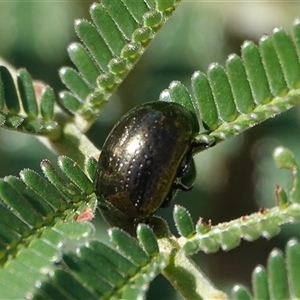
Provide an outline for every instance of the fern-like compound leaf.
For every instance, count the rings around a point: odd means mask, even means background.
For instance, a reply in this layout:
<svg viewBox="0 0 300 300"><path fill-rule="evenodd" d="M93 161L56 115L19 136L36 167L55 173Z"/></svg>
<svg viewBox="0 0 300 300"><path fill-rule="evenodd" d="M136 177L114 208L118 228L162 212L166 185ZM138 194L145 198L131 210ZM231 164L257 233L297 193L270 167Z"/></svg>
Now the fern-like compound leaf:
<svg viewBox="0 0 300 300"><path fill-rule="evenodd" d="M280 225L291 222L295 223L300 221L299 188L300 169L298 164L293 155L289 150L282 147L277 147L274 152L274 159L278 167L282 168L286 168L292 171L293 181L293 185L289 193L286 193L277 185L276 193L277 199L285 198L278 202L278 206L268 209L262 209L257 213L242 217L238 219L216 225L206 224L203 220L199 220L194 231L192 222L188 212L182 207L176 206L174 210L174 218L177 229L182 236L179 240L185 252L191 254L200 251L210 253L218 251L220 248L226 251L236 247L240 244L241 239L252 241L257 239L262 236L266 238L270 238L280 232Z"/></svg>
<svg viewBox="0 0 300 300"><path fill-rule="evenodd" d="M114 249L107 245L97 241L90 241L88 245L79 247L76 253L70 252L63 255L62 259L57 265L56 269L53 274L48 274L34 292L34 299L42 295L52 298L56 295L64 295L64 299L137 299L144 296L148 288L149 284L161 271L166 265L167 259L167 255L155 250L150 257L135 240L119 229L114 229L112 233L112 238L117 246L118 250ZM153 232L144 232L144 235L153 236Z"/></svg>
<svg viewBox="0 0 300 300"><path fill-rule="evenodd" d="M132 68L149 43L154 37L158 30L169 17L178 4L177 0L168 1L162 0L155 0L151 1L119 0L114 1L102 0L100 2L92 4L90 11L92 21L82 20L75 21L75 30L82 43L75 43L69 46L69 55L77 70L68 67L60 69L60 76L63 82L69 90L69 93L64 92L60 93L60 100L64 107L78 116L80 116L90 124L97 114L102 106L108 99L116 88ZM95 95L97 95L97 101L95 101Z"/></svg>
<svg viewBox="0 0 300 300"><path fill-rule="evenodd" d="M186 88L181 82L172 82L167 90L163 91L160 96L160 100L176 102L183 105L193 113L208 132L218 142L236 135L254 126L263 121L283 112L296 105L300 98L300 70L298 37L300 33L300 24L296 21L293 30L295 36L291 37L282 29L275 29L271 35L262 37L258 46L248 40L242 45L241 57L231 54L226 62L225 68L215 63L210 66L206 75L199 71L194 72L191 81L192 91L190 96Z"/></svg>
<svg viewBox="0 0 300 300"><path fill-rule="evenodd" d="M272 250L268 259L266 268L260 265L259 265L253 270L252 277L252 295L243 285L236 285L232 291L233 298L237 300L246 299L252 300L259 299L298 299L300 296L299 282L300 278L299 276L300 244L297 239L292 239L286 244L285 254L281 251L277 249Z"/></svg>
<svg viewBox="0 0 300 300"><path fill-rule="evenodd" d="M77 165L74 161L66 157L59 157L59 168L64 174L64 178L55 171L49 161L43 161L42 166L46 164L44 177L31 170L27 169L20 172L20 177L8 176L0 181L0 265L0 299L12 299L31 298L36 284L41 281L56 268L56 264L61 260L63 250L62 246L69 240L83 240L94 234L94 227L88 222L83 222L92 219L96 200L93 194L92 182ZM60 191L61 186L66 188ZM77 184L80 178L81 184Z"/></svg>
<svg viewBox="0 0 300 300"><path fill-rule="evenodd" d="M33 82L29 73L24 69L19 70L16 75L17 86L16 86L12 75L6 67L0 65L0 125L5 128L15 130L32 134L46 136L53 140L59 138L61 134L61 130L59 124L54 119L54 111L55 99L53 91L50 87L37 82Z"/></svg>

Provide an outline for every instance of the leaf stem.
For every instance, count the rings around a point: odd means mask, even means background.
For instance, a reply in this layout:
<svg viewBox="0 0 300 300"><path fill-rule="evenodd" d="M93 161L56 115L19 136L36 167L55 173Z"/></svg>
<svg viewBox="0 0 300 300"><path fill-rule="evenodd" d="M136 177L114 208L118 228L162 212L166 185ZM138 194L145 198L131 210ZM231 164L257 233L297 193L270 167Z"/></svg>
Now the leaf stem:
<svg viewBox="0 0 300 300"><path fill-rule="evenodd" d="M56 141L52 141L48 139L43 137L38 137L45 145L56 153L61 155L65 155L71 158L78 163L78 165L82 168L84 167L84 163L86 156L92 156L96 158L98 157L100 151L95 147L85 134L81 132L79 128L74 124L70 122L65 125L63 129L63 134L61 138Z"/></svg>
<svg viewBox="0 0 300 300"><path fill-rule="evenodd" d="M162 272L162 273L185 299L197 300L204 299L228 299L227 295L223 292L215 288L212 283L190 257L186 256L175 239L170 237L165 237L158 240L161 253L162 252L171 253L170 260L168 265Z"/></svg>

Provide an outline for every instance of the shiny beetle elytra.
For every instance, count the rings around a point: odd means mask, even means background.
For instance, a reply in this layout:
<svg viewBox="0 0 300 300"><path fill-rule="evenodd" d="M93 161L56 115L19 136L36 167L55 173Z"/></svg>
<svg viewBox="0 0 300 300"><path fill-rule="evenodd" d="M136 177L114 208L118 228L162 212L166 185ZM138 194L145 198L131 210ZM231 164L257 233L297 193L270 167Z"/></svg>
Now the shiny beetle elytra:
<svg viewBox="0 0 300 300"><path fill-rule="evenodd" d="M122 226L124 222L132 223L145 222L158 208L168 206L179 189L186 191L190 190L193 186L195 175L191 170L194 166L192 156L195 149L210 146L210 142L200 141L194 138L199 134L199 127L194 115L184 107L177 103L158 101L146 103L131 110L116 124L105 141L99 158L95 180L95 192L100 203L101 212L104 217L111 225Z"/></svg>

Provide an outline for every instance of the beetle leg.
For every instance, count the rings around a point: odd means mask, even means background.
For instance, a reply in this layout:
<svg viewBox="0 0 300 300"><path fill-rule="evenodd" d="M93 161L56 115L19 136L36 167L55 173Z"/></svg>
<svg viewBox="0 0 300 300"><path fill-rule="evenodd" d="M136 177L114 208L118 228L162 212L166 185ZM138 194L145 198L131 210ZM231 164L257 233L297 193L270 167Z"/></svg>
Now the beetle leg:
<svg viewBox="0 0 300 300"><path fill-rule="evenodd" d="M187 173L188 173L191 166L191 163L193 159L193 154L194 156L195 152L199 152L204 149L214 146L216 142L214 138L206 134L201 134L197 136L196 136L194 140L192 142L190 147L185 156L177 173L177 177L182 177Z"/></svg>
<svg viewBox="0 0 300 300"><path fill-rule="evenodd" d="M182 177L185 173L187 173L190 167L191 162L193 159L193 147L190 147L190 148L185 156L184 160L182 161L180 170L180 174L177 174L178 177Z"/></svg>
<svg viewBox="0 0 300 300"><path fill-rule="evenodd" d="M191 146L192 152L193 154L201 151L208 148L213 146L216 144L216 140L213 137L206 134L198 134L200 135L196 136L192 142Z"/></svg>
<svg viewBox="0 0 300 300"><path fill-rule="evenodd" d="M178 189L185 191L188 191L192 189L193 187L193 183L189 184L184 184L181 179L181 177L177 177L174 181L171 189L161 205L162 208L168 207L171 203L176 194ZM191 155L190 158L190 162L186 164L185 165L182 170L183 170L186 175L192 167L194 171L194 165L193 160Z"/></svg>
<svg viewBox="0 0 300 300"><path fill-rule="evenodd" d="M180 178L178 178L174 181L173 186L174 189L179 189L183 191L189 191L193 188L193 184L188 185L183 183Z"/></svg>
<svg viewBox="0 0 300 300"><path fill-rule="evenodd" d="M161 205L161 208L165 208L169 206L170 206L170 205L176 194L177 193L176 189L172 188L169 192L165 199L164 200Z"/></svg>

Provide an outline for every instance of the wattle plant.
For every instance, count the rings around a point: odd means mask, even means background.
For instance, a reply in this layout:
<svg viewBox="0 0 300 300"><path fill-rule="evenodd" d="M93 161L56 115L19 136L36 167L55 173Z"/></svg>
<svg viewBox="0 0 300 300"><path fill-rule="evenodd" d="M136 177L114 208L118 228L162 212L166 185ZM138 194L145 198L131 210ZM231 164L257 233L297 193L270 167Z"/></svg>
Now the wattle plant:
<svg viewBox="0 0 300 300"><path fill-rule="evenodd" d="M50 86L33 80L26 69L13 70L4 61L0 67L0 124L3 128L34 135L58 155L58 169L46 157L40 164L43 176L30 169L21 170L18 176L7 176L0 180L0 299L142 299L146 297L149 284L161 273L185 299L300 299L300 245L296 235L286 243L284 252L277 249L271 251L265 267L259 265L252 271L252 289L239 285L232 286L231 292L222 291L203 271L201 264L197 265L190 255L201 252L208 254L220 251L229 251L239 246L242 240L252 242L262 237L269 239L279 233L282 225L288 223L294 224L300 222L300 167L292 152L283 146L277 146L273 155L276 167L291 171L292 185L289 190L277 185L273 206L214 225L198 216L196 224L183 203L174 206L173 215L178 234L171 232L164 218L154 216L147 222L138 224L132 236L121 226L107 229L110 242L103 242L93 224L99 202L94 192L94 181L99 151L86 135L112 95L135 65L152 40L176 10L180 10L179 0L101 0L90 7L91 20L76 20L75 29L80 41L68 46L68 54L74 66L60 68L59 76L66 89L57 95ZM216 145L288 110L296 106L300 100L300 24L297 20L293 25L291 37L284 29L275 29L272 34L263 36L257 44L247 41L242 46L240 56L233 54L228 57L224 66L213 62L206 73L194 71L189 87L179 81L173 81L160 95L158 100L178 103L191 112L201 129L196 139L211 139Z"/></svg>

